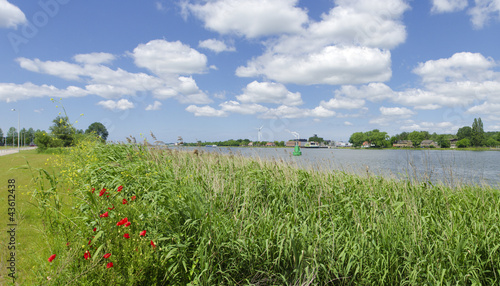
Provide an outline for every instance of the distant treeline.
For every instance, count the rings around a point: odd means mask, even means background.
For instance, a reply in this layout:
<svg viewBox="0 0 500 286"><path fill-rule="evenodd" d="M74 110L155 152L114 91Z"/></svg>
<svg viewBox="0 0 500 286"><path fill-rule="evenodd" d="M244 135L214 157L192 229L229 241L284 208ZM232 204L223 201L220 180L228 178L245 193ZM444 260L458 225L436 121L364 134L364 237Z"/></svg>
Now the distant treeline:
<svg viewBox="0 0 500 286"><path fill-rule="evenodd" d="M476 118L471 126L465 126L457 130L457 134L444 134L430 133L426 131L403 132L391 137L386 133L376 129L366 132L356 132L352 134L349 140L355 147L361 147L365 141L379 148L390 147L397 142L408 140L412 142L413 147L418 147L425 140L431 140L437 143L442 148L450 148L450 140L457 139L456 146L460 148L473 147L491 147L500 146L500 132L484 132L483 125L481 118Z"/></svg>
<svg viewBox="0 0 500 286"><path fill-rule="evenodd" d="M250 142L253 142L253 146L266 146L267 143L270 142L274 143L276 147L277 146L281 147L285 146L285 141L265 141L255 142L248 139L239 139L235 140L232 139L224 141L204 142L199 141L195 143L184 143L184 145L189 146L204 146L209 145L226 146L230 146L234 147L239 146L248 146Z"/></svg>

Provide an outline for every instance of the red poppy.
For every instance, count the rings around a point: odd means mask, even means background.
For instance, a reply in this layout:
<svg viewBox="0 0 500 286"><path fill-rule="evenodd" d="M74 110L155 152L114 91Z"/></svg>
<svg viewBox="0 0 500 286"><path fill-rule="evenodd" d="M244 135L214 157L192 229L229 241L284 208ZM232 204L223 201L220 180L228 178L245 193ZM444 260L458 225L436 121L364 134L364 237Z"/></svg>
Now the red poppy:
<svg viewBox="0 0 500 286"><path fill-rule="evenodd" d="M129 239L130 237L128 233L125 233L124 236L124 238Z"/></svg>
<svg viewBox="0 0 500 286"><path fill-rule="evenodd" d="M113 203L112 208L108 208L108 210L113 210L115 208L114 205Z"/></svg>
<svg viewBox="0 0 500 286"><path fill-rule="evenodd" d="M125 227L127 227L131 225L131 222L127 222L125 225Z"/></svg>
<svg viewBox="0 0 500 286"><path fill-rule="evenodd" d="M126 218L124 218L118 222L117 223L117 224L115 225L120 226L127 223L128 222L128 218L124 217Z"/></svg>
<svg viewBox="0 0 500 286"><path fill-rule="evenodd" d="M94 193L95 189L96 188L92 188L92 193Z"/></svg>
<svg viewBox="0 0 500 286"><path fill-rule="evenodd" d="M109 216L108 212L106 212L102 214L101 213L100 217L108 217Z"/></svg>
<svg viewBox="0 0 500 286"><path fill-rule="evenodd" d="M135 195L131 197L131 199L132 201L136 199L136 196Z"/></svg>
<svg viewBox="0 0 500 286"><path fill-rule="evenodd" d="M93 231L96 232L96 228L93 228Z"/></svg>
<svg viewBox="0 0 500 286"><path fill-rule="evenodd" d="M99 196L103 196L106 192L106 189L104 188L100 191Z"/></svg>
<svg viewBox="0 0 500 286"><path fill-rule="evenodd" d="M90 245L91 244L91 240L89 240L88 245Z"/></svg>
<svg viewBox="0 0 500 286"><path fill-rule="evenodd" d="M56 255L57 254L54 254L52 255L48 258L49 263L50 262L51 262L55 259Z"/></svg>
<svg viewBox="0 0 500 286"><path fill-rule="evenodd" d="M117 190L119 192L121 192L123 188L123 186L119 186Z"/></svg>
<svg viewBox="0 0 500 286"><path fill-rule="evenodd" d="M103 256L105 259L106 259L110 257L111 255L111 253L108 253Z"/></svg>
<svg viewBox="0 0 500 286"><path fill-rule="evenodd" d="M127 200L125 199L123 199L122 204L127 204Z"/></svg>
<svg viewBox="0 0 500 286"><path fill-rule="evenodd" d="M109 268L113 267L113 263L111 262L109 263L108 263L106 267Z"/></svg>
<svg viewBox="0 0 500 286"><path fill-rule="evenodd" d="M151 241L150 243L153 248L157 247L156 246L152 240Z"/></svg>
<svg viewBox="0 0 500 286"><path fill-rule="evenodd" d="M69 246L70 244L70 242L66 242L68 243L65 245Z"/></svg>
<svg viewBox="0 0 500 286"><path fill-rule="evenodd" d="M145 236L146 234L146 230L144 230L140 232L140 236Z"/></svg>
<svg viewBox="0 0 500 286"><path fill-rule="evenodd" d="M90 258L90 252L87 250L84 254L84 259L87 260Z"/></svg>

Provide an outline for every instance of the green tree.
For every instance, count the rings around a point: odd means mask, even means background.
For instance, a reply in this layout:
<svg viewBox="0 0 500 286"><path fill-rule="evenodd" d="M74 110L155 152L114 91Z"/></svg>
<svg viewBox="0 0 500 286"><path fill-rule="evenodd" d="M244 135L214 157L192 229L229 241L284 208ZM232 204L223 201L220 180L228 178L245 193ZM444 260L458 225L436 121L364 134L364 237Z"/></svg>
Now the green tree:
<svg viewBox="0 0 500 286"><path fill-rule="evenodd" d="M436 140L440 147L443 148L450 148L451 144L447 136L443 135L438 135Z"/></svg>
<svg viewBox="0 0 500 286"><path fill-rule="evenodd" d="M68 117L64 116L65 117L58 116L53 121L54 125L50 126L51 133L54 137L54 139L57 139L61 140L62 144L63 147L67 147L73 145L75 131L76 131L74 127L73 128L69 122L69 121Z"/></svg>
<svg viewBox="0 0 500 286"><path fill-rule="evenodd" d="M424 134L418 131L412 131L408 136L408 140L411 140L414 147L416 147L420 145L420 144L424 139Z"/></svg>
<svg viewBox="0 0 500 286"><path fill-rule="evenodd" d="M35 137L34 142L37 146L40 151L46 150L49 146L50 147L52 139L45 131L38 131L36 132L35 133Z"/></svg>
<svg viewBox="0 0 500 286"><path fill-rule="evenodd" d="M33 128L29 128L27 132L27 137L26 135L27 140L27 144L30 144L34 142L35 134L35 132Z"/></svg>
<svg viewBox="0 0 500 286"><path fill-rule="evenodd" d="M457 134L457 139L460 140L464 139L466 138L470 140L471 138L472 132L472 128L468 126L464 126L464 127L458 129Z"/></svg>
<svg viewBox="0 0 500 286"><path fill-rule="evenodd" d="M473 124L472 123L471 142L472 146L482 146L484 145L485 137L484 133L483 124L481 118L476 119L475 117Z"/></svg>
<svg viewBox="0 0 500 286"><path fill-rule="evenodd" d="M0 146L3 146L5 144L4 139L4 135L2 130L0 127Z"/></svg>
<svg viewBox="0 0 500 286"><path fill-rule="evenodd" d="M356 132L352 134L349 140L349 142L353 144L354 147L359 147L364 143L362 142L367 141L368 138L366 136L363 132Z"/></svg>
<svg viewBox="0 0 500 286"><path fill-rule="evenodd" d="M104 141L106 141L109 134L106 128L102 123L98 122L91 123L85 132L85 134L95 133L98 136Z"/></svg>
<svg viewBox="0 0 500 286"><path fill-rule="evenodd" d="M17 144L17 129L14 127L10 127L7 133L6 137L6 141L8 145L12 145L13 146L15 141L16 146Z"/></svg>
<svg viewBox="0 0 500 286"><path fill-rule="evenodd" d="M386 132L381 132L377 129L374 129L366 134L370 143L375 144L376 147L387 147L389 143L389 137Z"/></svg>
<svg viewBox="0 0 500 286"><path fill-rule="evenodd" d="M470 140L466 138L462 139L458 141L457 140L456 146L459 148L465 148L471 146Z"/></svg>
<svg viewBox="0 0 500 286"><path fill-rule="evenodd" d="M315 133L314 136L310 137L308 140L309 142L312 141L320 143L324 142L324 139L322 137L318 137Z"/></svg>
<svg viewBox="0 0 500 286"><path fill-rule="evenodd" d="M493 138L488 138L490 139L486 140L486 146L491 147L493 147L500 146L500 142L496 140Z"/></svg>

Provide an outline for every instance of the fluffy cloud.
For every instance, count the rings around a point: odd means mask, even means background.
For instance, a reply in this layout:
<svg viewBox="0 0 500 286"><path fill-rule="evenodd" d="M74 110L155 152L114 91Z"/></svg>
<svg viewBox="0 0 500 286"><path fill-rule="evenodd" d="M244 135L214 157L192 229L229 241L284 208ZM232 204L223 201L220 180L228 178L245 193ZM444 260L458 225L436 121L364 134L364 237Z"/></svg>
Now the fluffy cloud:
<svg viewBox="0 0 500 286"><path fill-rule="evenodd" d="M14 102L20 100L24 100L29 99L35 97L54 97L59 98L78 97L82 97L88 95L88 91L74 86L70 86L65 89L59 89L51 85L36 85L32 83L28 82L23 84L5 83L0 83L0 101L10 102Z"/></svg>
<svg viewBox="0 0 500 286"><path fill-rule="evenodd" d="M415 114L415 112L403 107L391 107L393 108L383 107L383 106L379 108L380 111L383 116L397 116L401 118L405 118L410 117L410 116Z"/></svg>
<svg viewBox="0 0 500 286"><path fill-rule="evenodd" d="M468 5L468 1L466 0L432 0L432 6L431 11L435 13L439 13L454 12L464 10Z"/></svg>
<svg viewBox="0 0 500 286"><path fill-rule="evenodd" d="M210 117L224 117L228 115L225 111L219 110L217 110L212 107L208 106L204 106L200 107L195 105L189 105L185 110L192 113L197 117L201 116Z"/></svg>
<svg viewBox="0 0 500 286"><path fill-rule="evenodd" d="M212 39L206 39L208 40L200 41L199 43L199 47L208 49L216 53L224 52L225 51L232 52L236 51L235 47L231 47L227 46L224 42L218 40Z"/></svg>
<svg viewBox="0 0 500 286"><path fill-rule="evenodd" d="M103 101L98 102L97 105L99 105L106 109L112 110L113 111L118 110L122 110L120 111L131 109L135 107L134 104L126 99L120 99L122 100L115 101L111 100Z"/></svg>
<svg viewBox="0 0 500 286"><path fill-rule="evenodd" d="M497 20L500 19L500 0L475 0L476 6L470 9L469 12L472 18L471 19L473 26L478 29L483 28L486 23L492 18L496 16Z"/></svg>
<svg viewBox="0 0 500 286"><path fill-rule="evenodd" d="M215 31L221 34L233 34L245 36L249 38L285 33L295 33L300 31L308 19L306 11L295 6L299 0L218 0L214 1L208 1L203 4L186 4L185 8L192 12L196 17L202 20L205 24L205 28Z"/></svg>
<svg viewBox="0 0 500 286"><path fill-rule="evenodd" d="M160 109L162 105L162 103L158 101L155 101L154 103L147 106L145 110L148 111L160 110Z"/></svg>
<svg viewBox="0 0 500 286"><path fill-rule="evenodd" d="M327 101L321 101L320 106L321 106L328 109L358 109L363 107L365 103L365 101L361 99L354 99L342 97L335 97L326 102Z"/></svg>
<svg viewBox="0 0 500 286"><path fill-rule="evenodd" d="M10 3L6 0L0 0L0 28L17 28L18 25L23 24L27 22L25 15L18 7Z"/></svg>
<svg viewBox="0 0 500 286"><path fill-rule="evenodd" d="M147 69L159 76L183 75L198 73L203 73L206 69L207 60L206 56L191 48L187 45L182 44L180 41L170 42L163 40L153 40L145 44L138 45L133 51L132 56L134 59L136 65Z"/></svg>
<svg viewBox="0 0 500 286"><path fill-rule="evenodd" d="M408 131L408 132L418 130L423 131L434 132L443 134L443 133L447 134L456 133L456 131L459 127L458 126L454 126L453 123L449 122L436 122L438 123L430 122L422 122L418 123L414 123L409 125L402 125L399 130Z"/></svg>
<svg viewBox="0 0 500 286"><path fill-rule="evenodd" d="M239 67L235 74L241 77L254 77L259 75L263 75L273 80L283 83L290 83L310 85L313 84L328 84L332 85L347 84L359 84L369 82L376 82L389 80L392 74L390 64L390 52L363 47L345 47L329 46L316 53L312 53L305 55L266 54L248 63L247 67Z"/></svg>
<svg viewBox="0 0 500 286"><path fill-rule="evenodd" d="M476 114L498 115L500 115L500 103L496 103L484 102L483 104L475 106L472 107L467 110L467 113Z"/></svg>
<svg viewBox="0 0 500 286"><path fill-rule="evenodd" d="M253 81L244 88L242 95L236 96L238 100L244 103L264 103L285 104L289 106L294 106L303 104L300 93L293 93L287 90L287 88L283 85L278 83L266 82L261 82Z"/></svg>
<svg viewBox="0 0 500 286"><path fill-rule="evenodd" d="M105 65L116 59L114 55L106 53L79 54L74 56L75 63L60 61L43 61L36 59L18 58L17 61L22 68L34 72L56 76L68 80L87 82L86 89L88 93L97 95L107 99L118 99L125 95L134 96L141 92L151 92L156 99L174 98L182 103L195 104L205 104L213 102L207 95L199 89L194 79L189 76L181 76L174 73L169 75L169 72L185 73L192 72L200 72L206 68L206 57L192 49L178 42L167 42L163 40L156 40L144 45L139 45L134 51L134 59L146 67L154 58L164 52L163 56L177 58L170 58L163 61L158 60L155 65L149 65L149 69L162 75L158 77L144 73L132 73L119 68L114 70ZM170 63L170 67L165 67ZM187 65L182 67L183 63Z"/></svg>
<svg viewBox="0 0 500 286"><path fill-rule="evenodd" d="M465 80L482 81L490 79L497 75L490 69L496 65L493 59L484 57L484 56L478 53L463 52L461 53L456 53L450 58L435 60L430 60L424 63L421 63L412 71L416 74L422 77L423 82L437 82Z"/></svg>
<svg viewBox="0 0 500 286"><path fill-rule="evenodd" d="M227 112L242 114L249 115L264 112L268 110L268 108L258 104L242 104L236 101L227 101L219 105L220 106L222 111Z"/></svg>
<svg viewBox="0 0 500 286"><path fill-rule="evenodd" d="M101 64L107 64L112 62L115 58L116 57L112 54L106 53L92 53L88 54L80 54L76 55L73 57L76 62L84 64L96 65Z"/></svg>

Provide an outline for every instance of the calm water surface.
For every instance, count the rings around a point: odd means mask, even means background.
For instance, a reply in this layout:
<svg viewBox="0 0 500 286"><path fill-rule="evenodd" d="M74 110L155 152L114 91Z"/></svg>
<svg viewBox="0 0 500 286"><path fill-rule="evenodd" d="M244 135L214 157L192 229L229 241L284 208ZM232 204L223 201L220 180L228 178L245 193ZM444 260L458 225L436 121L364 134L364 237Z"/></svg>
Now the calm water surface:
<svg viewBox="0 0 500 286"><path fill-rule="evenodd" d="M470 151L448 150L408 150L330 149L310 149L302 148L302 156L292 156L293 148L249 148L227 147L202 147L200 148L188 148L202 150L208 152L215 152L239 154L256 158L282 160L300 168L322 170L337 170L364 175L378 175L391 178L427 181L451 185L464 184L486 184L496 188L500 187L500 151Z"/></svg>

